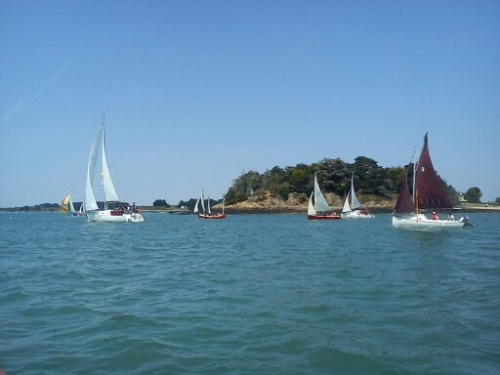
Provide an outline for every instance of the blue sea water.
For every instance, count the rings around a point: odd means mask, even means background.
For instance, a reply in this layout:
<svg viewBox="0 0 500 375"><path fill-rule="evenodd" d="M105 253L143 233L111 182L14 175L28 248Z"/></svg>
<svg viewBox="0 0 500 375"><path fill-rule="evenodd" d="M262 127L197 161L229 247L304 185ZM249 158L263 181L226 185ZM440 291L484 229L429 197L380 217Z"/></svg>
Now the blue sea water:
<svg viewBox="0 0 500 375"><path fill-rule="evenodd" d="M143 224L98 224L56 213L1 213L0 218L0 368L9 375L22 374L420 374L499 374L500 370L500 214L470 214L475 228L450 232L413 232L391 228L390 215L378 215L374 220L317 222L307 221L305 215L229 215L226 220L199 220L192 216L146 213Z"/></svg>

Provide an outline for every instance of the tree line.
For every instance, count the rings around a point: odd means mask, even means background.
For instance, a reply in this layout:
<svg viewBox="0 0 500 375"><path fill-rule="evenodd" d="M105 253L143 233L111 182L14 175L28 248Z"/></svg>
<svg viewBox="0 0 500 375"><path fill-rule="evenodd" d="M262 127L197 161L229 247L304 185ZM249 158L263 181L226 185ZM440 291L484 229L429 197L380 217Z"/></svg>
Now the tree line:
<svg viewBox="0 0 500 375"><path fill-rule="evenodd" d="M326 158L310 165L300 164L283 168L276 166L262 174L252 171L244 173L233 182L226 195L226 203L231 204L246 200L250 196L258 194L263 191L269 192L272 196L286 200L291 193L297 193L307 199L313 188L313 175L317 172L318 182L323 192L332 193L343 198L350 188L352 175L356 191L359 195L389 198L398 193L407 166L386 168L379 166L376 160L363 156L358 156L353 163L348 163L339 158L334 159ZM453 187L449 186L443 181L447 191L454 192Z"/></svg>
<svg viewBox="0 0 500 375"><path fill-rule="evenodd" d="M229 205L244 201L253 196L261 194L269 194L275 198L287 200L291 193L296 193L306 200L313 189L313 177L316 172L319 184L323 192L332 193L343 198L350 188L351 176L353 176L356 193L362 196L370 196L388 199L393 198L399 191L406 169L414 167L411 163L405 166L387 167L379 166L376 160L363 156L357 156L353 163L348 163L338 158L334 159L326 158L316 163L309 165L301 163L294 166L281 167L276 166L261 173L252 170L243 173L235 179L225 195L225 203ZM452 186L448 184L441 178L442 183L448 196L455 206L459 206L461 194ZM479 188L473 186L463 195L466 200L472 203L479 202L482 194ZM178 207L182 206L192 209L197 199L192 198L187 201L180 201ZM165 200L155 200L154 205L168 206ZM211 205L218 203L219 201L212 200Z"/></svg>

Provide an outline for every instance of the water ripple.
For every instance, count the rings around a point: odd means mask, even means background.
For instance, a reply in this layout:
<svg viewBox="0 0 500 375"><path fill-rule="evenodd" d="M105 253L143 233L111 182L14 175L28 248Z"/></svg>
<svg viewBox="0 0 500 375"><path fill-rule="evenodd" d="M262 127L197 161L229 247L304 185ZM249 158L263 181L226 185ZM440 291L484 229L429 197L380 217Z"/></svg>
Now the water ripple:
<svg viewBox="0 0 500 375"><path fill-rule="evenodd" d="M147 214L145 225L98 225L56 214L15 214L12 219L0 214L0 307L0 368L11 374L328 374L336 373L405 374L467 374L478 371L483 374L496 374L500 368L498 344L500 298L497 293L500 283L499 215L476 215L476 229L455 233L417 233L393 230L389 215L379 215L374 221L322 223L309 222L301 215L230 216L223 222L205 222L190 216Z"/></svg>

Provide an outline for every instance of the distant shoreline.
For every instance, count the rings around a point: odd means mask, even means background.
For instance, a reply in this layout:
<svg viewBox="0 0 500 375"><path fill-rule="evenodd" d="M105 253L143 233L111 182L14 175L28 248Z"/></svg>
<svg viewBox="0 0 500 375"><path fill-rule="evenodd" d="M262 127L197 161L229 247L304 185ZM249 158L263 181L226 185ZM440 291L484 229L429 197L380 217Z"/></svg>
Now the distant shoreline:
<svg viewBox="0 0 500 375"><path fill-rule="evenodd" d="M229 215L272 214L298 214L303 215L307 213L307 208L270 208L226 208L225 213ZM500 206L472 206L468 207L463 207L455 211L456 214L462 212L465 213L500 213ZM175 215L188 215L192 214L192 211L183 210L151 209L144 207L143 212L150 212L165 213ZM393 207L377 207L368 209L374 214L389 214L393 212ZM340 213L341 209L334 209L334 211Z"/></svg>
<svg viewBox="0 0 500 375"><path fill-rule="evenodd" d="M286 208L280 207L239 208L226 207L225 209L225 213L230 215L247 214L307 214L307 208L301 207L290 207ZM466 204L455 212L474 213L500 213L500 205L478 204ZM45 207L36 205L38 206L29 206L9 208L0 208L0 212L59 212L59 207ZM165 213L175 215L188 215L192 214L192 211L187 210L160 208L149 206L137 206L145 212L154 213ZM367 207L373 214L383 214L392 213L393 207L385 206L380 206L378 207ZM332 211L341 212L341 208L335 207Z"/></svg>

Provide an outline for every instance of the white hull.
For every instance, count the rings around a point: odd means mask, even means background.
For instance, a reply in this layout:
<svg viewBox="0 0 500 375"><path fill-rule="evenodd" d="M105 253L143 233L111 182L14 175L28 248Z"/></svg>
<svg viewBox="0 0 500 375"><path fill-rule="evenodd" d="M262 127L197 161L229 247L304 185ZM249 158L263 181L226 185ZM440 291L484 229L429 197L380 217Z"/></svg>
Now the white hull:
<svg viewBox="0 0 500 375"><path fill-rule="evenodd" d="M87 212L88 221L93 222L104 222L115 223L138 222L143 222L144 220L142 214L138 213L130 213L119 215L112 215L110 210L103 210L99 211Z"/></svg>
<svg viewBox="0 0 500 375"><path fill-rule="evenodd" d="M392 216L392 225L397 228L407 229L414 230L433 230L450 229L454 229L463 228L464 224L463 220L459 221L451 220L433 220L429 219L424 215L420 214L421 215L417 215Z"/></svg>
<svg viewBox="0 0 500 375"><path fill-rule="evenodd" d="M354 210L356 211L346 212L341 214L342 218L345 219L371 219L375 217L373 214L369 213L370 214L365 214L363 213L359 210Z"/></svg>

